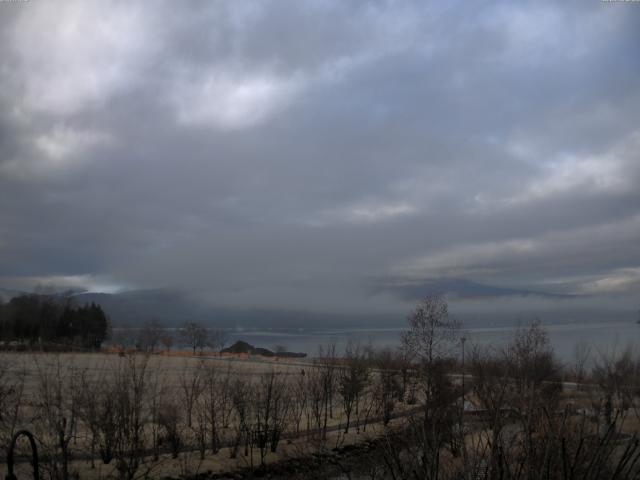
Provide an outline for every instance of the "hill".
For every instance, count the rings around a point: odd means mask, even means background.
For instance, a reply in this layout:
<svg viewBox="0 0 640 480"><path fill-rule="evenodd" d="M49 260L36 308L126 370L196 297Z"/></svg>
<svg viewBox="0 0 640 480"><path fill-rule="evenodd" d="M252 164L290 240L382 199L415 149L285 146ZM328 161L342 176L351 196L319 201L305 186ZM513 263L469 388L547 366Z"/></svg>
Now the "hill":
<svg viewBox="0 0 640 480"><path fill-rule="evenodd" d="M269 357L299 358L303 358L308 355L305 353L285 352L279 352L275 353L265 348L255 347L244 341L236 341L234 344L227 348L221 350L221 353L243 354L258 355Z"/></svg>

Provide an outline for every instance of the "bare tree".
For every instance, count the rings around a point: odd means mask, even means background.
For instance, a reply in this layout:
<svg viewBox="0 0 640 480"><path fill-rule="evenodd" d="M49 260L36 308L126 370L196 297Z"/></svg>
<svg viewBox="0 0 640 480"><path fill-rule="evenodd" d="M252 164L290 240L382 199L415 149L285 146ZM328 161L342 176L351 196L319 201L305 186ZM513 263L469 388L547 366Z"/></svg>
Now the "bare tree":
<svg viewBox="0 0 640 480"><path fill-rule="evenodd" d="M562 385L558 382L560 368L555 358L548 334L539 321L534 321L526 328L520 328L516 331L512 340L504 350L505 361L509 368L509 375L513 390L511 397L509 401L518 416L526 438L531 438L536 425L540 421L539 416L545 414L545 410L554 410L557 406ZM529 448L532 444L528 443L525 447Z"/></svg>
<svg viewBox="0 0 640 480"><path fill-rule="evenodd" d="M223 330L217 329L209 329L207 334L207 338L206 343L211 349L218 352L222 350L225 346L228 340L227 334Z"/></svg>
<svg viewBox="0 0 640 480"><path fill-rule="evenodd" d="M335 341L331 340L325 347L321 346L319 347L318 362L322 367L324 379L323 380L323 387L326 391L325 400L327 404L325 410L325 414L328 414L328 417L332 419L333 415L334 395L336 387L336 377L337 365L336 346ZM325 417L325 425L327 421Z"/></svg>
<svg viewBox="0 0 640 480"><path fill-rule="evenodd" d="M497 476L513 461L509 452L529 459L523 465L528 475L535 475L540 465L536 463L541 453L540 439L542 434L556 435L561 426L556 422L560 387L557 381L558 367L546 332L538 322L533 322L529 327L518 329L509 343L502 350L473 348L469 363L472 376L473 392L484 412L489 428L485 431L487 436L484 446L487 459L487 468L490 475Z"/></svg>
<svg viewBox="0 0 640 480"><path fill-rule="evenodd" d="M15 432L18 424L24 417L24 399L26 370L21 366L16 365L7 358L0 358L0 447L3 451L8 447L8 443Z"/></svg>
<svg viewBox="0 0 640 480"><path fill-rule="evenodd" d="M601 353L595 362L592 374L594 380L600 388L599 392L603 398L597 407L604 421L603 432L613 425L616 419L622 419L632 406L637 413L637 398L640 391L640 363L630 345L621 351L614 351L607 353Z"/></svg>
<svg viewBox="0 0 640 480"><path fill-rule="evenodd" d="M374 358L374 364L377 370L376 383L375 381L374 393L377 405L377 410L382 417L383 425L388 425L395 407L395 403L400 387L398 380L398 372L395 368L393 354L390 349L384 349L375 353Z"/></svg>
<svg viewBox="0 0 640 480"><path fill-rule="evenodd" d="M235 373L229 363L224 371L214 363L203 363L201 377L201 391L197 408L198 422L199 426L196 434L202 453L206 448L207 440L212 454L216 454L221 447L223 432L229 425L229 419L232 409L232 380Z"/></svg>
<svg viewBox="0 0 640 480"><path fill-rule="evenodd" d="M528 327L517 329L512 340L505 349L505 355L508 359L511 370L511 374L518 392L521 395L532 389L540 387L541 383L556 377L559 372L559 367L554 357L548 334L539 321L534 321Z"/></svg>
<svg viewBox="0 0 640 480"><path fill-rule="evenodd" d="M449 376L453 363L452 358L459 330L459 322L449 316L447 301L438 296L429 296L420 301L408 318L409 329L402 336L403 355L395 356L389 351L378 352L377 359L379 377L377 395L384 424L389 423L395 399L404 400L411 370L411 359L417 360L421 391L419 397L422 413L407 418L397 433L388 429L384 451L384 458L392 478L412 478L431 479L446 478L448 471L441 460L448 444L449 448L448 455L458 455L453 428L459 412L456 402L459 394L453 386ZM416 461L402 462L404 455ZM403 378L400 382L397 375L404 370Z"/></svg>
<svg viewBox="0 0 640 480"><path fill-rule="evenodd" d="M37 371L36 424L44 430L40 438L44 440L44 445L51 452L48 456L51 478L66 480L70 478L69 464L71 457L70 445L77 433L77 427L79 408L79 387L82 383L81 379L84 374L83 370L76 370L63 364L59 356L55 356L54 361L50 364L42 364L39 360L35 360Z"/></svg>
<svg viewBox="0 0 640 480"><path fill-rule="evenodd" d="M180 330L180 335L185 343L192 348L194 356L196 354L196 350L198 349L202 350L207 344L208 333L206 328L205 328L199 323L191 321L187 321L182 326Z"/></svg>
<svg viewBox="0 0 640 480"><path fill-rule="evenodd" d="M193 422L191 430L195 438L196 444L200 457L200 462L205 459L208 443L209 425L208 421L210 416L210 411L207 404L207 399L204 391L205 383L203 380L202 390L196 400L195 411L195 422Z"/></svg>
<svg viewBox="0 0 640 480"><path fill-rule="evenodd" d="M414 355L408 348L399 347L395 352L395 359L396 367L399 371L401 376L401 383L400 400L410 405L416 403L416 393L415 370L413 363Z"/></svg>
<svg viewBox="0 0 640 480"><path fill-rule="evenodd" d="M415 309L408 318L409 330L403 334L402 341L403 347L406 351L405 355L416 358L419 362L419 370L421 383L422 405L424 409L424 422L432 424L442 416L441 410L443 399L447 398L450 387L450 383L443 374L457 345L460 323L449 316L447 301L441 296L429 296L419 302Z"/></svg>
<svg viewBox="0 0 640 480"><path fill-rule="evenodd" d="M469 356L469 369L473 380L472 391L480 406L486 413L485 415L489 423L491 437L484 443L494 448L488 448L490 455L488 464L491 472L498 472L500 448L503 430L508 421L510 413L510 401L513 387L511 383L509 366L504 356L494 350L474 347ZM482 454L486 456L487 451Z"/></svg>
<svg viewBox="0 0 640 480"><path fill-rule="evenodd" d="M258 384L254 386L253 393L254 405L253 412L252 439L260 451L261 464L263 464L268 450L275 453L281 436L286 424L290 403L290 397L286 394L287 388L282 375L272 370L260 375Z"/></svg>
<svg viewBox="0 0 640 480"><path fill-rule="evenodd" d="M288 351L286 345L277 344L279 345L274 345L273 350L276 355L280 355Z"/></svg>
<svg viewBox="0 0 640 480"><path fill-rule="evenodd" d="M230 458L236 458L240 443L244 440L245 447L244 451L245 457L249 452L249 420L251 413L252 402L249 401L250 387L242 378L237 377L232 384L231 395L235 420L233 424L235 428L235 434L233 444L230 450Z"/></svg>
<svg viewBox="0 0 640 480"><path fill-rule="evenodd" d="M220 381L218 370L214 364L209 364L203 367L203 402L202 406L204 413L204 420L209 434L211 453L215 454L219 451L222 426L220 399L228 396L228 385Z"/></svg>
<svg viewBox="0 0 640 480"><path fill-rule="evenodd" d="M149 357L133 355L121 359L115 372L113 398L115 405L116 427L115 456L117 468L120 480L133 480L144 461L143 453L145 445L144 427L147 421L145 405L148 392L147 373Z"/></svg>
<svg viewBox="0 0 640 480"><path fill-rule="evenodd" d="M159 407L158 422L163 431L162 441L167 442L169 446L172 458L177 458L180 452L182 445L183 439L180 408L175 398L168 397L163 400Z"/></svg>
<svg viewBox="0 0 640 480"><path fill-rule="evenodd" d="M160 345L166 330L163 324L158 319L153 319L145 322L139 330L136 341L136 345L139 351L154 353L156 348Z"/></svg>
<svg viewBox="0 0 640 480"><path fill-rule="evenodd" d="M193 365L186 361L179 381L183 408L185 412L187 425L190 429L192 426L192 418L194 407L201 393L202 387L202 375L203 365L200 363Z"/></svg>
<svg viewBox="0 0 640 480"><path fill-rule="evenodd" d="M346 418L345 429L345 433L349 432L350 423L353 411L358 417L361 398L369 380L369 365L362 348L359 344L349 340L345 352L344 363L338 371L338 390L341 396L344 411Z"/></svg>
<svg viewBox="0 0 640 480"><path fill-rule="evenodd" d="M460 325L458 321L450 317L446 300L439 296L428 296L419 302L408 318L409 329L402 336L402 344L407 351L428 366L436 360L450 355L455 345Z"/></svg>
<svg viewBox="0 0 640 480"><path fill-rule="evenodd" d="M314 361L314 367L307 370L307 384L309 396L309 404L311 411L311 415L314 419L316 428L320 433L320 441L326 440L327 427L329 418L333 418L333 403L337 377L337 365L335 353L335 343L331 343L325 348L320 346L318 358Z"/></svg>
<svg viewBox="0 0 640 480"><path fill-rule="evenodd" d="M219 376L218 386L217 391L218 411L220 415L221 425L223 429L229 428L233 408L231 391L234 378L238 375L238 371L234 368L232 362L227 362L226 366Z"/></svg>
<svg viewBox="0 0 640 480"><path fill-rule="evenodd" d="M309 400L308 401L309 393L307 384L308 380L307 370L303 368L296 376L291 387L293 390L293 395L291 409L291 414L295 428L296 435L300 435L300 430L302 419L306 414L307 422L307 433L310 428L310 410L308 406Z"/></svg>
<svg viewBox="0 0 640 480"><path fill-rule="evenodd" d="M170 330L168 329L164 329L161 336L160 341L160 342L165 349L166 352L169 353L174 343L174 339L172 334Z"/></svg>
<svg viewBox="0 0 640 480"><path fill-rule="evenodd" d="M111 338L111 344L118 349L122 355L136 344L136 340L135 329L132 329L130 326L124 325L120 327L112 329Z"/></svg>
<svg viewBox="0 0 640 480"><path fill-rule="evenodd" d="M588 343L584 341L580 341L575 344L571 362L569 366L569 374L574 381L579 384L584 381L588 370L588 365L591 357L592 349Z"/></svg>
<svg viewBox="0 0 640 480"><path fill-rule="evenodd" d="M328 413L328 389L326 386L328 380L326 370L317 364L307 370L305 375L308 392L308 406L311 418L316 429L320 434L320 440L326 439L326 432Z"/></svg>
<svg viewBox="0 0 640 480"><path fill-rule="evenodd" d="M114 457L115 451L117 424L114 381L111 375L104 376L98 381L86 375L82 379L79 394L79 416L90 433L90 451L92 458L92 465L94 467L93 456L97 450L104 464L109 464Z"/></svg>
<svg viewBox="0 0 640 480"><path fill-rule="evenodd" d="M161 365L157 365L153 370L149 372L148 386L146 398L147 399L148 423L148 431L151 441L153 453L153 457L155 461L159 461L160 447L161 424L160 419L162 403L168 394L164 370Z"/></svg>

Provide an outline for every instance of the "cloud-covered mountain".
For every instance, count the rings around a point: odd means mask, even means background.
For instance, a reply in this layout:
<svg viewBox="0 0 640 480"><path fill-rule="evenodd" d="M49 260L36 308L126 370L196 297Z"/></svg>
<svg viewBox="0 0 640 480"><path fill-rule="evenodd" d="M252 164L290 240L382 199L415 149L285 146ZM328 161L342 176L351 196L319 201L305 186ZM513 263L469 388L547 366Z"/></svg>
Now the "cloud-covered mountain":
<svg viewBox="0 0 640 480"><path fill-rule="evenodd" d="M342 315L279 309L239 308L225 308L208 305L186 293L173 290L145 290L111 294L82 293L73 297L77 303L94 302L101 305L116 326L135 327L150 319L157 319L168 325L178 326L187 320L197 321L211 327L249 329L295 329L304 328L308 329L368 326L370 327L396 325L403 320L403 316L369 314L365 315L350 314Z"/></svg>
<svg viewBox="0 0 640 480"><path fill-rule="evenodd" d="M72 299L76 304L93 303L100 304L116 327L138 327L147 320L156 319L168 326L179 327L185 320L196 321L210 327L239 330L268 330L272 329L303 330L401 328L405 326L407 317L418 300L427 295L445 295L448 300L451 314L463 322L465 328L525 324L534 319L539 319L547 323L559 323L617 321L635 321L638 310L616 302L608 303L596 298L552 294L484 285L461 279L450 279L409 286L387 285L381 286L390 294L405 298L409 307L403 311L395 313L374 312L370 313L333 313L300 310L250 307L237 308L212 305L197 295L172 289L138 290L112 294L83 292L72 293ZM26 294L16 290L1 290L6 302L13 296ZM48 289L48 294L68 295L61 289Z"/></svg>
<svg viewBox="0 0 640 480"><path fill-rule="evenodd" d="M406 326L406 320L417 300L427 295L445 295L449 302L451 314L469 327L497 325L516 325L538 319L551 323L606 321L635 321L636 311L624 304L603 302L599 299L551 294L483 285L469 281L458 279L428 282L419 287L415 286L394 291L393 294L406 297L410 307L399 313L344 313L340 314L288 309L238 308L222 307L209 304L197 296L174 290L152 290L132 291L116 294L79 293L74 298L77 303L96 302L103 307L116 326L136 327L148 319L157 319L171 326L178 326L186 320L195 320L211 327L238 329L292 329L319 330L349 328L397 328Z"/></svg>
<svg viewBox="0 0 640 480"><path fill-rule="evenodd" d="M516 288L511 288L487 285L464 279L431 279L414 282L388 283L379 285L379 289L389 291L409 300L416 301L427 295L439 295L467 299L515 297L566 298L575 298L576 295L553 293Z"/></svg>
<svg viewBox="0 0 640 480"><path fill-rule="evenodd" d="M22 295L26 292L20 292L22 291L8 289L0 288L0 301L7 303L11 298Z"/></svg>

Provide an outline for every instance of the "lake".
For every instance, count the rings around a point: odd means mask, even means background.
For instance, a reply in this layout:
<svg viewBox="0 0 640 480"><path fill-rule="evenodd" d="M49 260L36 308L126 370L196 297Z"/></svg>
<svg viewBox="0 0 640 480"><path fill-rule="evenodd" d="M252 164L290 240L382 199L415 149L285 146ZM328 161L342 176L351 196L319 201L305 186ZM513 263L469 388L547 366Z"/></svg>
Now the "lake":
<svg viewBox="0 0 640 480"><path fill-rule="evenodd" d="M350 329L340 329L236 331L228 333L228 345L238 340L243 340L255 346L273 349L277 345L285 346L288 351L303 352L313 356L317 354L319 345L325 345L335 341L338 352L342 352L349 339L371 345L376 348L395 347L400 344L400 337L405 328L352 328ZM584 343L590 346L594 355L611 352L615 349L620 350L629 345L636 346L640 344L640 325L633 322L578 322L570 323L544 324L558 358L566 362L571 361L577 343ZM472 344L502 346L511 339L518 327L517 325L483 326L471 326L461 329L467 339L467 348Z"/></svg>

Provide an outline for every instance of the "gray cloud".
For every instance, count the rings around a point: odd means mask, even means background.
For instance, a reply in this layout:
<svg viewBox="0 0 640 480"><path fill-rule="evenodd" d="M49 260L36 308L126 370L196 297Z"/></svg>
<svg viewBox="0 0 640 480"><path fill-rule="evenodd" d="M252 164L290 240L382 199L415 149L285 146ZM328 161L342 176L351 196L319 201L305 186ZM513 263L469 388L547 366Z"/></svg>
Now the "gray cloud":
<svg viewBox="0 0 640 480"><path fill-rule="evenodd" d="M340 312L402 312L412 302L392 288L384 290L371 285L427 284L438 278L455 278L506 288L592 296L633 305L640 281L640 131L638 127L640 61L636 53L640 7L626 3L542 2L515 5L509 2L430 4L426 2L219 2L187 8L168 1L150 8L130 2L0 3L3 20L0 69L0 281L6 287L51 281L96 289L169 287L192 291L211 304Z"/></svg>

